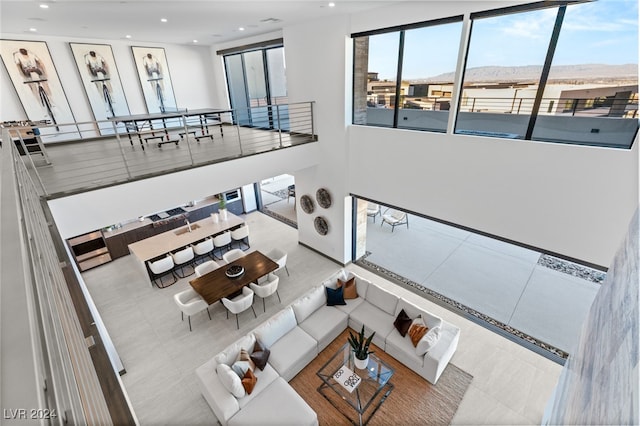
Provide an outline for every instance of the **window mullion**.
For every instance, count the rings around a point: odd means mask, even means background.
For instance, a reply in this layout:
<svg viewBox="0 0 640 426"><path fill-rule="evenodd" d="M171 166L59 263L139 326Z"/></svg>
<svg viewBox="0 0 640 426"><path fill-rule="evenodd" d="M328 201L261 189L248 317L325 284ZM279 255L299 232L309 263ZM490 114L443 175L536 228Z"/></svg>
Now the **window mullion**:
<svg viewBox="0 0 640 426"><path fill-rule="evenodd" d="M535 99L532 108L532 110L528 126L524 140L531 140L539 110L542 101L554 55L563 21L566 10L566 5L559 7L549 46L543 67Z"/></svg>
<svg viewBox="0 0 640 426"><path fill-rule="evenodd" d="M398 60L397 74L396 79L395 98L394 107L393 128L398 128L398 121L400 100L400 96L402 84L402 70L404 50L404 42L405 32L403 29L400 33L399 41Z"/></svg>

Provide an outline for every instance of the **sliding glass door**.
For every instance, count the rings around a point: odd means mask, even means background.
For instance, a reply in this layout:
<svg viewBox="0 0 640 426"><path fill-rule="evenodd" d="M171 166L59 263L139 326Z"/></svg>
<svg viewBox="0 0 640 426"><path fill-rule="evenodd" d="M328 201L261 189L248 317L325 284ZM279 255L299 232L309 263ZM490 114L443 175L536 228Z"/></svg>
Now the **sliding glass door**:
<svg viewBox="0 0 640 426"><path fill-rule="evenodd" d="M254 50L224 56L231 107L237 112L234 119L239 125L271 129L280 128L284 130L288 129L288 112L285 107L273 108L274 104L286 103L287 98L284 53L283 47Z"/></svg>

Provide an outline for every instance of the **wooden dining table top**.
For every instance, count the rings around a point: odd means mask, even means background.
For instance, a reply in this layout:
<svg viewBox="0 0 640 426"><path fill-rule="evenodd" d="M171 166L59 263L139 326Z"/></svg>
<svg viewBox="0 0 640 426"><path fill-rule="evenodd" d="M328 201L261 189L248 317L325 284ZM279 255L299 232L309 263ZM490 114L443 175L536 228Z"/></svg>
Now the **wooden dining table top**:
<svg viewBox="0 0 640 426"><path fill-rule="evenodd" d="M245 256L225 265L221 266L215 270L190 281L192 288L210 305L225 297L229 296L239 291L244 287L264 276L278 269L279 265L259 251L254 251L249 253ZM228 278L225 273L228 268L234 265L238 265L245 268L244 274L236 278Z"/></svg>

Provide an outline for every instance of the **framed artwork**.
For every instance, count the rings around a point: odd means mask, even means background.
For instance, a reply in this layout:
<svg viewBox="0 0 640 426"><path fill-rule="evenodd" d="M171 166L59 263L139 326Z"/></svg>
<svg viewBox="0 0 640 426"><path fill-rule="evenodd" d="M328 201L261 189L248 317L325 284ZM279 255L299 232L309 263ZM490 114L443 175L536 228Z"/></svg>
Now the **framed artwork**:
<svg viewBox="0 0 640 426"><path fill-rule="evenodd" d="M175 97L167 63L165 52L163 48L141 47L132 46L132 51L148 112L150 113L165 112L175 112L177 108Z"/></svg>
<svg viewBox="0 0 640 426"><path fill-rule="evenodd" d="M54 126L39 129L42 136L47 136L44 141L78 139L80 136L75 125L64 126L62 125L76 122L55 68L46 43L38 41L0 40L0 55L27 116L30 121L46 121Z"/></svg>
<svg viewBox="0 0 640 426"><path fill-rule="evenodd" d="M103 121L115 116L131 115L129 109L110 45L102 44L69 43L74 58L89 102L96 121ZM98 123L101 134L114 134L114 129L110 122Z"/></svg>

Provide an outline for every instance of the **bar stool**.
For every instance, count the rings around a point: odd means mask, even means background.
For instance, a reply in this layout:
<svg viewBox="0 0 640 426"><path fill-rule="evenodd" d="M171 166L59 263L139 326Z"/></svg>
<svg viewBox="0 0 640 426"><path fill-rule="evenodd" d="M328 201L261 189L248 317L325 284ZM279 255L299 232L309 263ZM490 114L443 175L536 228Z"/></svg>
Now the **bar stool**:
<svg viewBox="0 0 640 426"><path fill-rule="evenodd" d="M231 238L233 241L238 243L238 246L240 249L243 243L247 246L245 250L250 248L249 239L249 229L248 225L244 225L231 231Z"/></svg>
<svg viewBox="0 0 640 426"><path fill-rule="evenodd" d="M206 239L194 245L193 248L194 254L196 258L196 261L206 256L213 258L211 253L214 249L214 244L212 238L206 238Z"/></svg>
<svg viewBox="0 0 640 426"><path fill-rule="evenodd" d="M220 249L220 256L218 259L222 260L222 255L224 247L228 250L230 249L231 239L231 232L224 232L224 233L214 236L213 242L215 249Z"/></svg>
<svg viewBox="0 0 640 426"><path fill-rule="evenodd" d="M195 272L192 265L194 258L193 246L189 246L176 252L172 254L173 260L175 266L174 270L176 275L180 278L184 278L191 275ZM184 275L184 266L191 266L192 268L191 273ZM178 268L180 269L181 273L178 273Z"/></svg>
<svg viewBox="0 0 640 426"><path fill-rule="evenodd" d="M173 274L174 263L173 259L171 255L167 255L167 256L159 260L153 262L149 261L147 262L149 269L152 273L154 282L158 288L164 288L169 286L177 282L177 279L174 273ZM166 285L162 285L162 278L167 275L172 275L173 281ZM158 278L161 280L158 283Z"/></svg>

